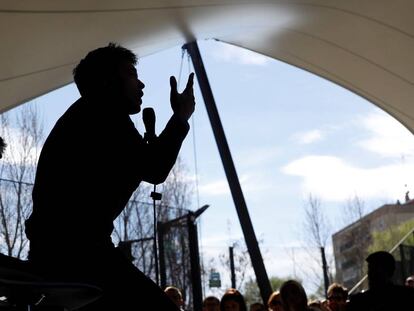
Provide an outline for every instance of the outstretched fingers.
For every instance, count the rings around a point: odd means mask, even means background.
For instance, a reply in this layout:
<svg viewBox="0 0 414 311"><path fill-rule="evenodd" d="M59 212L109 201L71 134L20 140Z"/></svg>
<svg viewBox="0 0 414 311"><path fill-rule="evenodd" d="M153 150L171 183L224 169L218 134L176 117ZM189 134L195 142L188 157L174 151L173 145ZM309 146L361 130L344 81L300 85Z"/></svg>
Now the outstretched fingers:
<svg viewBox="0 0 414 311"><path fill-rule="evenodd" d="M171 94L171 95L175 94L174 95L178 93L177 90L177 82L175 77L173 76L170 77Z"/></svg>
<svg viewBox="0 0 414 311"><path fill-rule="evenodd" d="M184 91L185 92L191 92L192 95L193 91L194 77L194 73L191 73L189 76L186 87Z"/></svg>

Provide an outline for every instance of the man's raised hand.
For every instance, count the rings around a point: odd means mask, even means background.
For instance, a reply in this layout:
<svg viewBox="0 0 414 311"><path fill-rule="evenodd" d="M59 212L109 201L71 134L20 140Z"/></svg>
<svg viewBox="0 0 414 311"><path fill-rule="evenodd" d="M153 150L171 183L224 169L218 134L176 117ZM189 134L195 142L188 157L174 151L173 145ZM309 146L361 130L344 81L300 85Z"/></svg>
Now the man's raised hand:
<svg viewBox="0 0 414 311"><path fill-rule="evenodd" d="M177 82L174 76L170 76L170 81L171 91L170 96L171 106L174 113L176 115L181 119L185 121L188 121L194 111L195 107L195 103L193 87L194 73L190 73L186 87L182 93L178 93L177 88Z"/></svg>

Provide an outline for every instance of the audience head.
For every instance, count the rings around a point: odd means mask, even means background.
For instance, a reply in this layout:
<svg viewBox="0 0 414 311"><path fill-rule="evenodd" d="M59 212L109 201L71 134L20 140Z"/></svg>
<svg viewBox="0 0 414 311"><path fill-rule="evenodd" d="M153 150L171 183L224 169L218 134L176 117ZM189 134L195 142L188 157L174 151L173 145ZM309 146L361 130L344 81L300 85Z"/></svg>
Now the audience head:
<svg viewBox="0 0 414 311"><path fill-rule="evenodd" d="M328 304L329 308L333 311L339 311L344 309L345 307L348 296L348 290L344 287L338 283L334 283L329 286L327 293L328 297Z"/></svg>
<svg viewBox="0 0 414 311"><path fill-rule="evenodd" d="M413 287L414 289L414 275L413 275L411 276L410 276L406 279L405 284L405 285L409 287Z"/></svg>
<svg viewBox="0 0 414 311"><path fill-rule="evenodd" d="M247 311L247 310L245 302L243 295L237 290L232 288L227 290L221 299L220 304L220 311Z"/></svg>
<svg viewBox="0 0 414 311"><path fill-rule="evenodd" d="M370 289L380 288L390 283L395 269L395 260L393 256L389 252L383 251L379 251L371 254L366 258L368 265L368 280Z"/></svg>
<svg viewBox="0 0 414 311"><path fill-rule="evenodd" d="M283 311L283 308L281 299L279 291L274 291L270 296L267 303L269 311Z"/></svg>
<svg viewBox="0 0 414 311"><path fill-rule="evenodd" d="M308 306L310 311L332 311L329 307L328 305L328 301L326 300L318 301L320 300L315 300L311 302L310 302Z"/></svg>
<svg viewBox="0 0 414 311"><path fill-rule="evenodd" d="M181 291L177 288L173 286L168 286L170 287L166 287L164 291L165 293L178 308L181 309L184 303Z"/></svg>
<svg viewBox="0 0 414 311"><path fill-rule="evenodd" d="M266 309L264 305L261 303L258 302L251 304L249 310L250 311L266 311Z"/></svg>
<svg viewBox="0 0 414 311"><path fill-rule="evenodd" d="M5 150L6 146L6 144L2 137L0 137L0 159L1 159Z"/></svg>
<svg viewBox="0 0 414 311"><path fill-rule="evenodd" d="M343 309L345 305L348 298L348 290L344 287L338 283L334 283L329 286L328 291L328 304L329 308L333 311L338 311Z"/></svg>
<svg viewBox="0 0 414 311"><path fill-rule="evenodd" d="M283 307L285 311L298 311L307 310L307 296L305 290L299 282L292 280L288 280L281 285L280 291L280 295Z"/></svg>
<svg viewBox="0 0 414 311"><path fill-rule="evenodd" d="M217 297L213 296L207 296L203 301L203 311L220 311L220 301Z"/></svg>
<svg viewBox="0 0 414 311"><path fill-rule="evenodd" d="M315 301L312 301L308 304L309 310L314 311L325 311L327 310L324 305L323 305L321 301L317 300L313 300Z"/></svg>

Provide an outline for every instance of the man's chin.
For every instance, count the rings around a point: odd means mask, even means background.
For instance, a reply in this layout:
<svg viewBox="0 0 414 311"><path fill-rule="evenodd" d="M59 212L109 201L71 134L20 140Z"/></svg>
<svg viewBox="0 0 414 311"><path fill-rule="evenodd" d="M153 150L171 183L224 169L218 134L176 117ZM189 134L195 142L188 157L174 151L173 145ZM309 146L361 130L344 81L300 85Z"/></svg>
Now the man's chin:
<svg viewBox="0 0 414 311"><path fill-rule="evenodd" d="M128 113L131 115L139 113L141 111L141 107L139 106L137 107L133 107L135 108L130 109Z"/></svg>
<svg viewBox="0 0 414 311"><path fill-rule="evenodd" d="M139 113L141 110L142 100L139 100L138 103L133 103L135 104L131 105L128 112L130 115Z"/></svg>

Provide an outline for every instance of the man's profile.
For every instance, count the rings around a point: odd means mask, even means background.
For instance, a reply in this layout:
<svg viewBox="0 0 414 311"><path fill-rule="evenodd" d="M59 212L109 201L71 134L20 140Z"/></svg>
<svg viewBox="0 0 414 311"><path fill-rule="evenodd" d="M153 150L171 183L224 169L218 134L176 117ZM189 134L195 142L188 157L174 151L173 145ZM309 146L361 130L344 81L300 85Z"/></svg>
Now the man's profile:
<svg viewBox="0 0 414 311"><path fill-rule="evenodd" d="M159 288L128 261L114 246L111 240L113 222L125 207L130 197L142 181L158 184L164 181L175 162L182 143L189 129L188 120L194 111L193 74L189 77L187 86L183 93L178 93L175 77L171 77L171 105L173 114L162 133L153 142L146 144L128 115L139 113L141 108L144 85L138 78L135 66L138 58L129 50L114 44L109 45L90 52L74 69L74 79L81 96L63 115L57 122L46 141L40 155L33 192L33 211L26 223L26 234L30 241L29 260L37 271L50 278L93 284L103 289L103 298L82 310L138 310L142 309L167 310L176 310L174 305Z"/></svg>

